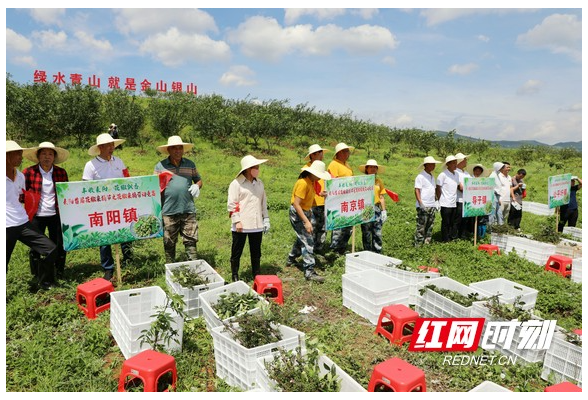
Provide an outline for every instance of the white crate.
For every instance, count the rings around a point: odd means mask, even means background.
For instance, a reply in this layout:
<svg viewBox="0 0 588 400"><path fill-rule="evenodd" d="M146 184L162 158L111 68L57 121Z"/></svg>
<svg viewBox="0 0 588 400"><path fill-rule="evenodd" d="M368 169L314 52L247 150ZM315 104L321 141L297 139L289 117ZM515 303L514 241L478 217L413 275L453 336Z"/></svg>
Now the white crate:
<svg viewBox="0 0 588 400"><path fill-rule="evenodd" d="M326 364L331 370L334 366L337 377L340 378L340 388L339 392L366 392L366 389L358 383L328 357L323 354L318 357L318 364L321 377L328 373L328 372L324 366ZM257 369L256 380L258 385L265 391L273 392L282 390L276 390L276 382L269 378L267 370L264 363L273 361L276 353L271 355L257 359ZM305 354L304 350L301 354Z"/></svg>
<svg viewBox="0 0 588 400"><path fill-rule="evenodd" d="M395 265L399 265L403 262L398 259L376 253L369 251L362 251L353 253L346 254L345 267L345 274L353 273L371 269L387 269Z"/></svg>
<svg viewBox="0 0 588 400"><path fill-rule="evenodd" d="M166 303L167 295L161 287L156 286L114 292L110 293L111 302L110 313L110 325L112 334L126 360L142 351L150 348L149 343L144 343L141 347L139 338L144 330L148 330L155 318L151 316L158 312L157 307L163 307ZM178 331L178 335L174 338L180 342L178 344L172 339L169 344L163 347L167 350L181 350L182 346L183 327L184 321L182 317L172 310L165 311L173 317L172 328Z"/></svg>
<svg viewBox="0 0 588 400"><path fill-rule="evenodd" d="M485 381L468 391L471 392L512 392L512 391L491 381Z"/></svg>
<svg viewBox="0 0 588 400"><path fill-rule="evenodd" d="M239 387L244 390L252 389L256 387L257 358L268 356L278 348L289 350L293 350L298 346L305 348L304 339L306 338L304 333L281 324L278 328L282 335L282 339L277 342L254 348L248 349L235 341L230 333L226 331L224 326L215 327L211 331L213 340L216 369L216 375L220 378L225 380L229 385Z"/></svg>
<svg viewBox="0 0 588 400"><path fill-rule="evenodd" d="M516 361L522 363L533 363L542 361L547 350L527 349L518 349L519 344L524 340L520 336L522 329L521 325L515 328L511 344L507 350L504 346L504 343L494 343L495 347L493 350L499 351L506 356L517 356ZM485 318L485 324L480 341L480 345L482 344L487 327L489 322L496 321L504 321L491 315L489 309L483 305L486 303L483 300L479 302L474 302L472 307L471 314L471 318ZM532 315L532 319L536 320L540 320L542 319Z"/></svg>
<svg viewBox="0 0 588 400"><path fill-rule="evenodd" d="M472 306L466 307L451 300L432 290L426 290L423 295L419 295L416 306L416 310L421 317L438 318L466 318L470 317ZM473 293L477 293L477 291L459 282L447 277L439 277L441 278L432 279L428 281L417 284L417 291L423 288L427 285L434 285L440 288L455 291L465 296Z"/></svg>
<svg viewBox="0 0 588 400"><path fill-rule="evenodd" d="M409 291L409 285L401 281L376 270L367 270L348 274L343 274L342 281L343 305L349 308L363 317L369 320L372 324L376 325L382 308L388 305L395 304L401 304L408 305Z"/></svg>
<svg viewBox="0 0 588 400"><path fill-rule="evenodd" d="M577 382L578 387L582 385L582 347L573 344L566 341L565 337L562 333L556 332L552 341L550 348L546 351L543 363L543 370L541 376L542 379L547 380L551 377L558 383L565 381L570 381Z"/></svg>
<svg viewBox="0 0 588 400"><path fill-rule="evenodd" d="M572 236L577 239L582 240L582 230L581 228L565 226L563 229L563 234L567 234Z"/></svg>
<svg viewBox="0 0 588 400"><path fill-rule="evenodd" d="M225 284L225 280L204 260L189 261L167 264L165 264L166 272L166 282L171 291L182 296L185 303L184 311L188 316L192 318L201 316L202 312L200 302L200 295L208 290L220 287ZM189 269L197 274L204 279L208 279L208 283L191 287L184 287L173 280L173 271L183 265L188 265Z"/></svg>
<svg viewBox="0 0 588 400"><path fill-rule="evenodd" d="M505 252L508 242L508 235L503 234L491 233L491 244L498 246L500 248L501 252Z"/></svg>
<svg viewBox="0 0 588 400"><path fill-rule="evenodd" d="M530 310L535 307L538 291L534 289L517 283L503 278L496 278L469 284L469 287L477 291L481 295L485 297L493 296L499 294L498 298L499 302L507 304L513 304L517 296L521 296L520 301L525 302L521 309Z"/></svg>
<svg viewBox="0 0 588 400"><path fill-rule="evenodd" d="M577 258L572 260L572 269L571 280L575 282L581 283L582 281L582 258Z"/></svg>
<svg viewBox="0 0 588 400"><path fill-rule="evenodd" d="M267 305L268 301L262 296L255 293L244 281L237 281L224 286L223 286L203 292L200 296L200 300L202 311L206 324L207 330L209 331L215 327L222 326L222 321L226 322L232 319L230 318L221 321L218 315L215 311L213 307L218 301L221 295L226 294L233 293L243 294L252 293L258 296L261 302ZM259 311L259 307L248 311L250 313Z"/></svg>
<svg viewBox="0 0 588 400"><path fill-rule="evenodd" d="M582 243L580 242L570 240L566 239L562 239L556 247L556 254L563 255L572 258L578 258L582 257Z"/></svg>
<svg viewBox="0 0 588 400"><path fill-rule="evenodd" d="M529 212L538 215L547 216L554 215L555 210L553 207L551 210L547 204L545 204L534 202L524 201L523 204L523 211L525 212Z"/></svg>
<svg viewBox="0 0 588 400"><path fill-rule="evenodd" d="M505 250L506 255L512 251L516 251L517 255L530 261L545 267L548 257L556 253L556 245L537 241L522 237L508 235L508 241Z"/></svg>

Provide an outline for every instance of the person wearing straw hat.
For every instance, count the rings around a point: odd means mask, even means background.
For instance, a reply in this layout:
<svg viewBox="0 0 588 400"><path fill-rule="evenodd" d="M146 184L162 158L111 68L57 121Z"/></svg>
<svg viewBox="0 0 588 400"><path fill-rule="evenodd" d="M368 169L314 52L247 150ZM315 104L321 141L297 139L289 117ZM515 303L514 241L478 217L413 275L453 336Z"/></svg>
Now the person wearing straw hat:
<svg viewBox="0 0 588 400"><path fill-rule="evenodd" d="M184 157L185 152L190 151L195 145L183 142L180 136L170 136L166 145L157 146L158 152L169 156L158 162L154 169L154 173L158 174L168 171L174 174L167 184L162 193L162 210L164 230L164 236L163 240L166 263L173 263L176 259L176 244L181 234L188 260L197 260L198 223L196 217L196 209L194 201L199 195L203 182L194 162Z"/></svg>
<svg viewBox="0 0 588 400"><path fill-rule="evenodd" d="M349 160L350 152L355 148L342 142L336 145L335 150L335 154L331 162L328 167L328 171L333 178L348 177L353 176L353 171L347 161ZM352 234L352 227L345 227L345 228L334 230L332 231L330 249L335 252L341 254L341 255L345 253L347 245Z"/></svg>
<svg viewBox="0 0 588 400"><path fill-rule="evenodd" d="M359 169L362 173L376 175L374 189L374 202L375 220L368 223L361 224L363 249L365 251L371 251L377 253L382 253L382 226L387 218L387 214L384 195L386 194L385 188L383 182L377 175L378 173L382 173L386 170L384 166L379 166L376 160L370 159L364 164L359 166Z"/></svg>
<svg viewBox="0 0 588 400"><path fill-rule="evenodd" d="M416 211L417 215L416 222L416 231L414 237L414 242L415 248L424 244L430 244L432 236L432 229L435 219L435 214L438 210L438 203L436 193L435 177L433 174L436 165L442 163L436 160L431 156L426 156L418 168L424 169L416 176L414 186L416 202Z"/></svg>
<svg viewBox="0 0 588 400"><path fill-rule="evenodd" d="M309 166L302 167L301 172L293 188L289 213L289 219L297 237L289 254L286 264L289 266L294 265L297 257L302 256L303 263L302 267L304 272L305 279L317 282L324 282L324 277L318 275L314 269L315 263L313 229L311 221L311 210L315 194L314 183L321 179L326 180L332 179L330 175L326 170L325 165L321 160L316 160Z"/></svg>
<svg viewBox="0 0 588 400"><path fill-rule="evenodd" d="M457 195L457 202L456 204L457 208L456 213L457 235L458 238L466 238L469 233L473 232L474 222L475 222L473 217L463 217L463 191L458 188ZM464 185L464 178L471 177L467 169L467 160L470 156L460 152L455 155L457 162L457 166L456 171L458 174L462 189Z"/></svg>
<svg viewBox="0 0 588 400"><path fill-rule="evenodd" d="M312 209L311 221L313 226L314 246L314 250L315 254L322 254L324 251L324 245L326 241L326 235L325 212L324 206L325 202L324 197L325 191L324 184L324 180L321 179L314 183L315 191L315 197ZM323 161L324 153L330 151L322 148L319 144L314 144L308 147L308 153L304 158L309 162L304 166L309 167L316 160Z"/></svg>
<svg viewBox="0 0 588 400"><path fill-rule="evenodd" d="M35 193L40 196L40 200L35 210L31 210L34 216L31 222L43 235L48 229L49 238L57 245L57 254L54 269L57 278L62 278L64 273L66 258L66 252L63 247L63 242L58 203L56 195L55 182L68 182L68 175L66 170L56 165L68 160L69 152L63 148L57 147L52 142L43 142L38 145L23 152L24 156L36 164L23 170L26 184L26 189ZM31 271L39 270L40 257L39 253L31 249L29 255Z"/></svg>
<svg viewBox="0 0 588 400"><path fill-rule="evenodd" d="M266 159L258 159L251 155L247 155L241 159L241 169L229 186L228 192L227 207L231 220L232 241L230 263L233 282L239 281L240 260L247 238L249 239L250 256L253 280L260 272L261 246L263 234L269 232L270 222L267 204L267 198L263 182L258 178L259 172L259 166L267 161Z"/></svg>
<svg viewBox="0 0 588 400"><path fill-rule="evenodd" d="M17 169L22 164L23 153L28 148L22 148L16 141L6 140L6 147L6 260L6 272L17 241L21 242L42 256L38 268L33 272L38 285L45 290L52 288L55 283L53 271L57 248L53 242L35 229L20 201L20 196L24 193L26 184L24 174Z"/></svg>
<svg viewBox="0 0 588 400"><path fill-rule="evenodd" d="M437 179L436 195L439 200L440 212L442 220L441 225L442 241L447 242L457 238L457 220L456 216L457 208L457 194L458 190L463 190L463 186L459 183L459 176L456 171L457 165L457 158L453 155L448 155L445 160L445 169L439 175Z"/></svg>
<svg viewBox="0 0 588 400"><path fill-rule="evenodd" d="M108 133L102 133L96 137L96 144L89 148L88 154L94 157L86 163L81 180L101 180L105 179L129 177L130 175L126 166L120 158L113 155L115 148L121 145L126 140L122 139L115 139ZM100 253L101 265L104 271L104 279L111 280L113 276L115 261L112 254L112 249L110 245L100 246ZM123 256L123 264L129 263L132 258L132 242L125 242L121 244L121 249Z"/></svg>

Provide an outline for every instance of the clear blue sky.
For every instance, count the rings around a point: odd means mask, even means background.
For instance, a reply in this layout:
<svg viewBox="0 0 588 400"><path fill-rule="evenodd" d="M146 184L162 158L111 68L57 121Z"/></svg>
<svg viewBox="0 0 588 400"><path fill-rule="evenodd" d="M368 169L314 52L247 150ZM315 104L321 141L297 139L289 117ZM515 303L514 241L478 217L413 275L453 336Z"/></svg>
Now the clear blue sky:
<svg viewBox="0 0 588 400"><path fill-rule="evenodd" d="M341 114L349 112L357 118L400 128L412 127L433 130L456 130L458 134L492 140L536 140L548 144L564 141L580 141L582 124L582 8L496 9L374 9L340 8L321 9L255 8L152 9L6 8L6 70L17 83L33 83L35 70L45 71L50 82L60 72L69 83L71 74L81 74L84 84L92 74L100 78L102 90L108 90L108 77L119 77L122 85L127 78L134 78L140 95L140 82L146 79L152 83L165 82L169 91L173 81L197 85L199 94L218 94L231 99L288 100L292 106L303 103L320 110ZM126 2L108 2L100 5L124 7ZM580 2L564 2L554 3L580 8ZM25 1L7 6L28 6Z"/></svg>

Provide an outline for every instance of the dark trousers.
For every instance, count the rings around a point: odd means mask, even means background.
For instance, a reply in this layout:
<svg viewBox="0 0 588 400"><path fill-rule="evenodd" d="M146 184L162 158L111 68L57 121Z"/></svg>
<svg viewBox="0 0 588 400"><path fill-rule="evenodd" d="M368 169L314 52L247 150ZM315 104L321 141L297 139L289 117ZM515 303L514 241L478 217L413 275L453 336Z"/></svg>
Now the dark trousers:
<svg viewBox="0 0 588 400"><path fill-rule="evenodd" d="M441 207L440 213L442 218L441 225L442 240L444 243L457 238L457 226L456 217L457 209L456 207L452 208L448 207Z"/></svg>
<svg viewBox="0 0 588 400"><path fill-rule="evenodd" d="M44 259L40 260L39 267L36 272L36 276L40 282L50 282L54 281L54 265L56 254L56 245L48 238L44 235L38 232L30 222L26 222L25 224L15 227L6 228L6 269L8 272L8 265L17 241L20 241L44 257Z"/></svg>
<svg viewBox="0 0 588 400"><path fill-rule="evenodd" d="M50 240L56 245L55 272L59 275L63 273L65 266L67 252L63 249L63 241L60 218L58 214L51 216L35 216L31 222L35 229L39 232L43 234L48 230ZM30 266L32 274L38 267L41 256L39 253L32 249L31 249L29 253Z"/></svg>
<svg viewBox="0 0 588 400"><path fill-rule="evenodd" d="M573 210L569 210L567 206L560 206L560 220L558 224L558 231L563 233L563 229L566 224L570 227L575 227L578 219L578 210L577 208Z"/></svg>
<svg viewBox="0 0 588 400"><path fill-rule="evenodd" d="M240 264L240 260L247 238L249 238L250 260L251 258L252 273L253 277L259 274L260 270L261 248L263 233L261 232L255 232L245 233L232 231L232 238L231 255L230 260L232 272L234 276L238 275Z"/></svg>
<svg viewBox="0 0 588 400"><path fill-rule="evenodd" d="M112 249L110 245L105 246L100 246L100 256L102 268L105 270L110 270L114 269L115 261L112 254ZM131 260L132 256L132 242L126 242L124 243L120 243L123 257L123 263Z"/></svg>
<svg viewBox="0 0 588 400"><path fill-rule="evenodd" d="M512 226L516 229L519 229L522 217L523 212L521 208L521 210L517 210L513 207L511 207L509 214L508 220L508 224Z"/></svg>

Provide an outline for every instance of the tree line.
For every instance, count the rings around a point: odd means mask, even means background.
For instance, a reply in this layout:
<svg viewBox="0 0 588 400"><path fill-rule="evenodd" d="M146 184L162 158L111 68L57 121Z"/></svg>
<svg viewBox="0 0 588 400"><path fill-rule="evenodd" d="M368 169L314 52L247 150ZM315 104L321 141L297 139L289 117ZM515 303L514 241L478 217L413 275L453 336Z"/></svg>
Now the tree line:
<svg viewBox="0 0 588 400"><path fill-rule="evenodd" d="M143 148L145 144L177 135L189 140L199 138L228 149L248 147L275 155L280 147L304 147L316 142L345 142L367 151L367 156L372 157L375 152L382 153L386 161L395 154L411 157L419 157L434 153L443 156L457 152L480 155L497 150L490 141L456 138L454 130L441 137L436 132L413 128L396 128L359 119L350 112L342 114L319 110L307 104L290 105L290 100L226 99L217 94L202 95L180 92L159 92L151 89L140 95L120 89L102 92L98 88L87 85L58 85L50 83L18 84L6 76L6 120L7 138L32 144L44 141L87 147L99 133L106 132L110 123L116 123L122 138L126 139L129 145ZM520 166L532 160L543 159L557 167L557 160L582 156L578 150L525 145L517 149L513 155Z"/></svg>

